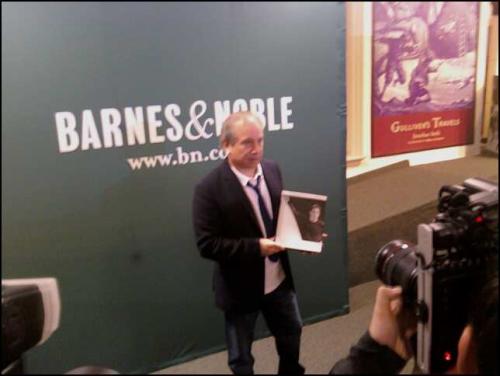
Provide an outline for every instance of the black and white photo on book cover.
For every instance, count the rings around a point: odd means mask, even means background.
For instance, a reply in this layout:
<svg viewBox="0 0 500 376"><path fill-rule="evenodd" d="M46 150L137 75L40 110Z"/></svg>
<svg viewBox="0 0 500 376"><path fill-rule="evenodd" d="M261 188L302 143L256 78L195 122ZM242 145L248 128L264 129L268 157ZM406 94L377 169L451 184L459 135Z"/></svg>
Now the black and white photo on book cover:
<svg viewBox="0 0 500 376"><path fill-rule="evenodd" d="M301 192L296 192L283 190L281 194L281 200L278 218L275 242L288 249L312 252L318 253L322 251L323 243L323 237L325 225L325 212L327 196Z"/></svg>

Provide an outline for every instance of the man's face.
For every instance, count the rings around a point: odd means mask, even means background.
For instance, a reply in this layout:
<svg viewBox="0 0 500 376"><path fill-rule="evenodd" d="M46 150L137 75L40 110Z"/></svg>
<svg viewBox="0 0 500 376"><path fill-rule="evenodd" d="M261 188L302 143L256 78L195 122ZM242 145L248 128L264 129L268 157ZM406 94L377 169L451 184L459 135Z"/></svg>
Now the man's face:
<svg viewBox="0 0 500 376"><path fill-rule="evenodd" d="M309 218L310 222L315 223L319 220L320 214L320 208L315 206L315 207L312 208L309 213Z"/></svg>
<svg viewBox="0 0 500 376"><path fill-rule="evenodd" d="M233 143L224 145L228 154L228 158L232 165L241 170L246 170L255 169L263 158L263 129L256 121L246 118L234 125L234 138Z"/></svg>

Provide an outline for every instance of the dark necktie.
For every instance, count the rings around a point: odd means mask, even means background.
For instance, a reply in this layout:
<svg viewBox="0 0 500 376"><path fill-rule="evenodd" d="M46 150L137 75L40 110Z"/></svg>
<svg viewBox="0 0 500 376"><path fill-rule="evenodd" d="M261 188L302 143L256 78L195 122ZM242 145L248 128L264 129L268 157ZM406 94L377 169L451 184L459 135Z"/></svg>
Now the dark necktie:
<svg viewBox="0 0 500 376"><path fill-rule="evenodd" d="M264 225L266 231L266 235L268 238L274 236L273 226L271 218L265 206L263 198L260 191L260 182L261 177L259 174L256 185L251 185L250 181L246 184L250 187L256 192L258 199L258 203L261 215ZM277 253L269 256L269 259L274 262L278 261L279 257Z"/></svg>

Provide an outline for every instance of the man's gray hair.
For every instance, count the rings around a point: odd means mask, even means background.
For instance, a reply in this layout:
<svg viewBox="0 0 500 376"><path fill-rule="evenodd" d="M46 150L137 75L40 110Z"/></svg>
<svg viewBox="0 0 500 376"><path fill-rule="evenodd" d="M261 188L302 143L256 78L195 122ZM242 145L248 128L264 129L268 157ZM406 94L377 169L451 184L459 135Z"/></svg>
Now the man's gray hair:
<svg viewBox="0 0 500 376"><path fill-rule="evenodd" d="M242 111L240 112L236 112L231 114L224 120L220 136L220 146L222 147L226 144L234 144L235 141L234 130L236 124L241 123L248 119L249 120L258 124L262 127L264 127L258 117L251 112L247 111Z"/></svg>

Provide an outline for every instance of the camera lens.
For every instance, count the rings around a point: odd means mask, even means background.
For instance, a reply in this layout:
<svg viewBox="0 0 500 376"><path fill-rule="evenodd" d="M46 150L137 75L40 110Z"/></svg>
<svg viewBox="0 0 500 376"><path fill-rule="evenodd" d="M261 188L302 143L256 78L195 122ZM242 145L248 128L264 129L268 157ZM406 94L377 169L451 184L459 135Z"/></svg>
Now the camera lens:
<svg viewBox="0 0 500 376"><path fill-rule="evenodd" d="M417 258L415 254L416 248L414 244L407 241L399 240L393 240L380 248L376 255L375 261L377 277L385 284L391 286L401 286L405 295L411 298L416 298L417 262Z"/></svg>

